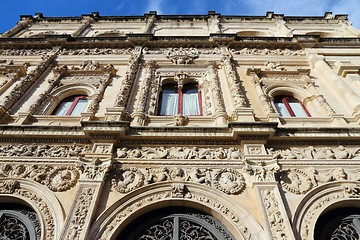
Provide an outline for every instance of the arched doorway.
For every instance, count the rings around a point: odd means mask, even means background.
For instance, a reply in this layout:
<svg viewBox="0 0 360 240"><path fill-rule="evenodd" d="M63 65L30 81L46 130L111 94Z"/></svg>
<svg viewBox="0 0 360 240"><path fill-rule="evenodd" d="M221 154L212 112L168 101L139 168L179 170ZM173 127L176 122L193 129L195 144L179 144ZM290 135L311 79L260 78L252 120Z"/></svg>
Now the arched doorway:
<svg viewBox="0 0 360 240"><path fill-rule="evenodd" d="M155 239L164 240L236 240L229 231L226 230L225 226L216 219L210 215L194 209L179 207L167 207L169 208L164 208L150 212L139 217L124 229L117 238L118 240L122 239L133 240L153 240Z"/></svg>
<svg viewBox="0 0 360 240"><path fill-rule="evenodd" d="M37 240L41 238L41 228L39 219L37 214L34 210L24 206L16 204L10 204L2 203L0 209L0 239L23 240Z"/></svg>
<svg viewBox="0 0 360 240"><path fill-rule="evenodd" d="M314 239L323 240L356 240L360 239L360 208L349 207L343 208L337 208L327 212L321 215L315 225Z"/></svg>

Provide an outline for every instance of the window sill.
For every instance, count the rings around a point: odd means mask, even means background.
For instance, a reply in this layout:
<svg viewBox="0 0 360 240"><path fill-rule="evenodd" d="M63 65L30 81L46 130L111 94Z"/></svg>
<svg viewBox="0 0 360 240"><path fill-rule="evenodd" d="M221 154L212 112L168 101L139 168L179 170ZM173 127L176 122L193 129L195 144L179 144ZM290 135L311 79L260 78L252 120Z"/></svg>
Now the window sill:
<svg viewBox="0 0 360 240"><path fill-rule="evenodd" d="M215 126L215 123L214 118L207 116L185 116L186 120L183 126L195 127L196 126L205 126L203 127ZM149 116L147 121L145 125L148 126L152 126L156 127L161 126L177 126L175 122L175 116Z"/></svg>

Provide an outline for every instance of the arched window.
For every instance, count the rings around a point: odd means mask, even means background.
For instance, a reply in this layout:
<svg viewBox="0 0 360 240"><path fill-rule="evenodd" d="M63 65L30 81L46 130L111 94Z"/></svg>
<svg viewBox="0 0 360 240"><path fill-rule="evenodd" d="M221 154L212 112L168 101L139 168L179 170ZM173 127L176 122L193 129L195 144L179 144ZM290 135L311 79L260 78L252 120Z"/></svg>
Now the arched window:
<svg viewBox="0 0 360 240"><path fill-rule="evenodd" d="M315 226L314 239L323 240L345 240L360 239L360 208L341 208L339 209L335 209L320 216Z"/></svg>
<svg viewBox="0 0 360 240"><path fill-rule="evenodd" d="M197 239L218 240L235 240L231 233L226 230L225 226L212 216L201 212L190 209L175 207L166 208L151 212L142 216L137 219L123 230L117 239L138 240L163 239L166 240L184 240L189 239L193 240Z"/></svg>
<svg viewBox="0 0 360 240"><path fill-rule="evenodd" d="M159 115L176 115L181 114L186 116L197 115L202 115L201 100L201 95L198 88L198 85L193 83L188 83L181 88L176 84L167 84L162 87L162 91L161 95L160 104Z"/></svg>
<svg viewBox="0 0 360 240"><path fill-rule="evenodd" d="M290 96L276 96L274 100L274 103L277 110L281 117L311 117L310 113L307 110L300 100Z"/></svg>
<svg viewBox="0 0 360 240"><path fill-rule="evenodd" d="M2 203L2 206L0 210L0 239L32 240L32 239L36 240L40 239L41 233L41 229L39 219L36 213L31 209L26 208L22 206Z"/></svg>
<svg viewBox="0 0 360 240"><path fill-rule="evenodd" d="M70 96L61 101L60 103L54 111L52 115L63 116L80 116L80 113L84 111L87 106L87 104L88 100L86 96Z"/></svg>

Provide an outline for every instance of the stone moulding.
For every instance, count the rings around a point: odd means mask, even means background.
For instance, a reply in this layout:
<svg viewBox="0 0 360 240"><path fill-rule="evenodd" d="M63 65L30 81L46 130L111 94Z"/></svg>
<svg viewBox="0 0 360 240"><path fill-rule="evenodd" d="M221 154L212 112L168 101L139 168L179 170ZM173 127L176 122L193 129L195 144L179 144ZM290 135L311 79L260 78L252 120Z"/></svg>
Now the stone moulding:
<svg viewBox="0 0 360 240"><path fill-rule="evenodd" d="M358 206L360 198L359 192L360 188L360 185L358 181L340 181L325 184L311 191L302 199L297 208L294 215L293 220L293 228L296 238L306 240L312 240L314 235L315 225L317 220L320 216L324 212L333 205L341 202L343 203L346 201L352 201L351 205Z"/></svg>
<svg viewBox="0 0 360 240"><path fill-rule="evenodd" d="M96 239L106 240L115 238L120 231L125 228L129 221L133 220L133 216L151 211L155 205L168 206L173 206L177 205L193 207L200 209L211 214L216 218L221 219L221 221L233 235L237 239L248 239L246 240L264 239L263 230L259 224L245 209L240 206L234 208L232 201L225 196L219 198L219 192L202 185L197 185L193 183L185 183L185 186L175 185L173 184L183 184L183 182L167 183L169 182L160 182L134 191L125 196L104 212L93 225L88 235L89 239L95 240ZM175 194L174 190L185 189L183 194Z"/></svg>
<svg viewBox="0 0 360 240"><path fill-rule="evenodd" d="M0 178L0 198L6 197L8 199L8 197L22 200L37 212L41 225L41 240L47 240L52 239L57 240L63 227L64 218L63 211L57 199L52 192L45 187L35 182L30 181L25 179L8 179ZM11 186L10 188L3 188L4 185Z"/></svg>

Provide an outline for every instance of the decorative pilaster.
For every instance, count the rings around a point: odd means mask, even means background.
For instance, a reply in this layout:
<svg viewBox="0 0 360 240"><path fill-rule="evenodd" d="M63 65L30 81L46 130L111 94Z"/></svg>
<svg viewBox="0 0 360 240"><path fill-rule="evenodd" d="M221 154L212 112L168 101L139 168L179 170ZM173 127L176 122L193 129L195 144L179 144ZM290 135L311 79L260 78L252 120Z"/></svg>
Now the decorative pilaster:
<svg viewBox="0 0 360 240"><path fill-rule="evenodd" d="M261 210L262 217L267 235L267 239L280 240L295 240L293 232L281 196L277 182L275 178L275 174L280 168L277 162L277 155L268 154L263 144L244 144L244 170L248 172L256 190Z"/></svg>
<svg viewBox="0 0 360 240"><path fill-rule="evenodd" d="M337 92L334 95L340 103L344 106L350 109L353 113L355 115L360 113L360 98L354 90L349 86L345 82L329 65L325 62L324 57L313 54L310 54L309 59L312 65L314 70L315 70L320 74L323 81L326 79L326 83L324 85L328 87L331 92Z"/></svg>
<svg viewBox="0 0 360 240"><path fill-rule="evenodd" d="M258 95L263 109L267 115L268 119L271 121L276 121L277 118L278 120L278 114L276 114L274 109L269 98L267 94L265 94L262 87L262 83L260 79L256 73L254 72L250 72L250 74L251 80L255 87L255 89Z"/></svg>
<svg viewBox="0 0 360 240"><path fill-rule="evenodd" d="M133 124L136 126L141 126L144 124L145 118L145 111L150 85L151 82L154 76L154 74L156 63L155 61L149 61L151 62L146 62L143 69L144 75L143 80L141 81L139 89L137 93L135 103L134 112L132 115L133 119L134 117Z"/></svg>
<svg viewBox="0 0 360 240"><path fill-rule="evenodd" d="M143 33L150 34L152 29L153 28L156 17L156 15L148 15L146 21L145 25L143 29Z"/></svg>
<svg viewBox="0 0 360 240"><path fill-rule="evenodd" d="M55 60L57 56L57 50L56 52L50 55L48 55L43 58L43 62L42 62L31 72L20 82L19 82L5 98L1 105L7 109L10 109L24 94L27 90L31 88L31 87L52 64Z"/></svg>
<svg viewBox="0 0 360 240"><path fill-rule="evenodd" d="M216 63L214 62L210 62L207 68L208 72L208 78L209 78L212 95L214 102L215 112L214 116L216 119L216 125L219 126L225 126L227 125L226 114L225 106L222 93L219 79L217 74L216 67Z"/></svg>
<svg viewBox="0 0 360 240"><path fill-rule="evenodd" d="M157 75L154 82L153 80L150 84L150 91L148 96L149 102L148 115L154 115L156 114L157 100L159 93L160 87L159 83L160 81L160 77L161 76Z"/></svg>
<svg viewBox="0 0 360 240"><path fill-rule="evenodd" d="M89 27L90 27L92 22L94 22L94 19L90 17L86 16L82 21L82 23L80 27L72 34L72 37L76 37L80 36L83 31Z"/></svg>
<svg viewBox="0 0 360 240"><path fill-rule="evenodd" d="M112 144L100 143L95 143L91 154L86 154L84 158L81 158L79 165L82 172L79 183L79 187L74 202L66 219L65 225L60 239L70 240L79 239L86 239L87 234L100 197L105 178L110 167L112 156Z"/></svg>
<svg viewBox="0 0 360 240"><path fill-rule="evenodd" d="M136 47L133 51L130 57L128 65L128 68L122 83L119 93L116 98L114 106L115 107L111 109L107 109L107 118L109 118L114 119L112 115L116 115L119 119L116 120L123 120L127 117L126 106L132 88L136 77L139 64L141 57L141 47Z"/></svg>
<svg viewBox="0 0 360 240"><path fill-rule="evenodd" d="M235 107L234 114L237 121L254 121L253 113L251 109L249 109L245 95L243 91L243 87L240 82L233 64L233 60L232 56L230 52L226 51L228 49L224 49L222 60L223 69L224 69L230 91L234 104L234 109Z"/></svg>

